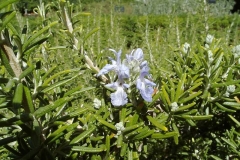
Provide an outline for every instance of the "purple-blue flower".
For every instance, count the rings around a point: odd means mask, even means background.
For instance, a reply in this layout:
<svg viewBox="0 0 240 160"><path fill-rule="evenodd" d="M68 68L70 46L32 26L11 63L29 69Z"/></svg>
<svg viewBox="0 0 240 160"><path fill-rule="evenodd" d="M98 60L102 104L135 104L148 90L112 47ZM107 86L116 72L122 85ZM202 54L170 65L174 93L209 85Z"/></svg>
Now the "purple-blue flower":
<svg viewBox="0 0 240 160"><path fill-rule="evenodd" d="M130 62L134 60L141 62L142 61L144 57L143 56L143 52L141 48L137 48L137 49L132 51L129 55L127 53L126 57L128 62Z"/></svg>
<svg viewBox="0 0 240 160"><path fill-rule="evenodd" d="M115 53L116 60L112 59L110 59L112 63L113 64L108 64L103 67L99 72L97 75L98 76L105 74L111 71L115 71L116 74L118 79L116 82L109 84L106 85L106 87L116 90L113 94L112 92L110 96L111 100L111 103L115 106L121 106L125 105L128 101L127 95L125 91L125 89L129 88L129 85L125 83L124 84L124 79L125 79L129 78L130 74L129 72L129 68L125 65L121 63L121 50L118 52L112 49L109 49Z"/></svg>
<svg viewBox="0 0 240 160"><path fill-rule="evenodd" d="M108 84L105 86L113 89L116 90L113 94L112 92L110 96L111 100L111 103L115 106L121 106L125 105L128 101L127 95L125 91L123 91L127 88L129 88L129 85L124 83L123 81L117 80L119 81L109 84Z"/></svg>
<svg viewBox="0 0 240 160"><path fill-rule="evenodd" d="M139 90L142 97L145 101L150 102L152 101L152 95L154 91L153 86L157 85L156 84L149 80L145 78L144 77L148 75L149 75L149 68L146 62L144 62L141 66L140 76L139 77L136 82L136 85Z"/></svg>
<svg viewBox="0 0 240 160"><path fill-rule="evenodd" d="M111 60L112 64L107 64L101 69L97 75L98 76L103 75L101 74L106 74L111 71L115 71L118 77L118 79L122 79L129 78L129 68L123 64L121 62L121 50L118 52L114 51L116 50L111 49L110 50L114 52L116 57L116 60L112 59Z"/></svg>

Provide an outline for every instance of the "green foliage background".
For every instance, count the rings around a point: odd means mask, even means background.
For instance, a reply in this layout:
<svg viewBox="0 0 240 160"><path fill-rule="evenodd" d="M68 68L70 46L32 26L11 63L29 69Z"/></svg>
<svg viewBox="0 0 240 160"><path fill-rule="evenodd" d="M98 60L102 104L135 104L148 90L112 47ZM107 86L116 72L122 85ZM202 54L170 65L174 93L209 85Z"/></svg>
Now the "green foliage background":
<svg viewBox="0 0 240 160"><path fill-rule="evenodd" d="M18 12L14 12L22 1L9 0L0 5L1 56L0 81L0 155L2 159L216 159L239 159L240 135L239 129L240 123L239 112L240 108L239 93L239 49L235 47L239 44L239 15L229 13L231 2L221 1L230 7L219 15L219 10L211 10L212 5L202 1L194 1L199 6L194 15L190 12L181 12L172 6L176 1L169 1L169 10L164 13L155 11L151 6L161 4L151 0L148 10L144 10L145 5L132 1L81 1L72 3L67 1L59 1L38 3L34 11L39 15L24 17ZM111 91L104 87L109 76L97 78L96 74L107 62L107 57L113 57L108 48L121 49L125 55L137 47L142 48L151 68L152 79L157 84L153 98L153 102L148 103L138 98L139 93L128 93L131 100L127 105L117 109L111 105L109 98ZM115 126L118 122L123 122L124 130L118 135L119 129ZM100 99L101 104L100 109L94 106L94 98ZM124 6L124 12L115 11L115 6ZM211 42L205 38L209 35L213 35ZM33 6L35 1L28 1ZM234 86L234 90L228 90ZM185 41L189 44L187 48Z"/></svg>

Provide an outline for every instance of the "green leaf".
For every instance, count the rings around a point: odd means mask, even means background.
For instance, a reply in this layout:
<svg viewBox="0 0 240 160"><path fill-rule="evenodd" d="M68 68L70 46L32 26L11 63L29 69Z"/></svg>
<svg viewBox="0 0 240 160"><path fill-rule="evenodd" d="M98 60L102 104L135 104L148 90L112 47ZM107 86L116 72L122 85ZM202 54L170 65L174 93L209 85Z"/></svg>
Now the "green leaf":
<svg viewBox="0 0 240 160"><path fill-rule="evenodd" d="M195 122L190 119L186 119L186 120L191 126L195 127L197 125L194 123Z"/></svg>
<svg viewBox="0 0 240 160"><path fill-rule="evenodd" d="M57 100L53 103L43 107L37 109L34 113L35 117L38 118L44 115L45 115L45 114L50 112L58 107L59 107L65 104L73 98L71 97L63 97L65 98L61 98Z"/></svg>
<svg viewBox="0 0 240 160"><path fill-rule="evenodd" d="M83 42L84 42L92 35L97 32L100 28L96 28L91 31L86 35L85 36Z"/></svg>
<svg viewBox="0 0 240 160"><path fill-rule="evenodd" d="M110 149L110 138L108 134L106 137L106 143L105 141L106 147L106 157L110 156L109 155Z"/></svg>
<svg viewBox="0 0 240 160"><path fill-rule="evenodd" d="M0 4L0 10L9 5L18 1L20 0L4 0L6 1L2 1Z"/></svg>
<svg viewBox="0 0 240 160"><path fill-rule="evenodd" d="M140 140L144 138L148 137L154 133L156 131L152 130L148 130L150 129L148 127L144 127L146 128L142 128L144 129L140 131L140 133L133 137L133 140Z"/></svg>
<svg viewBox="0 0 240 160"><path fill-rule="evenodd" d="M83 152L92 153L96 153L104 151L103 150L103 148L97 148L89 147L77 146L73 146L72 149L74 151Z"/></svg>
<svg viewBox="0 0 240 160"><path fill-rule="evenodd" d="M112 124L106 121L99 116L98 115L94 115L95 119L101 123L102 124L108 127L109 128L114 129L112 130L116 130L116 127Z"/></svg>
<svg viewBox="0 0 240 160"><path fill-rule="evenodd" d="M43 147L41 146L34 148L28 152L28 153L21 157L22 160L33 159L41 149Z"/></svg>
<svg viewBox="0 0 240 160"><path fill-rule="evenodd" d="M66 93L67 94L63 96L69 95L73 95L77 94L91 90L95 89L97 87L85 87L87 88L83 88L77 91L70 93L71 89L70 91ZM74 89L73 88L73 90L74 90Z"/></svg>
<svg viewBox="0 0 240 160"><path fill-rule="evenodd" d="M222 159L216 156L212 155L209 156L211 157L215 160L222 160Z"/></svg>
<svg viewBox="0 0 240 160"><path fill-rule="evenodd" d="M123 143L123 135L121 133L117 138L117 148L121 148Z"/></svg>
<svg viewBox="0 0 240 160"><path fill-rule="evenodd" d="M19 125L25 123L23 122L28 122L33 121L33 115L31 114L23 113L20 115L18 115L9 119L5 120L1 120L0 123L0 127L8 127L15 124L15 125Z"/></svg>
<svg viewBox="0 0 240 160"><path fill-rule="evenodd" d="M73 118L82 114L86 112L88 109L87 107L82 107L84 108L80 108L75 111L68 114L56 120L57 121L65 121L69 119Z"/></svg>
<svg viewBox="0 0 240 160"><path fill-rule="evenodd" d="M234 102L224 102L223 105L229 106L235 109L240 110L240 103Z"/></svg>
<svg viewBox="0 0 240 160"><path fill-rule="evenodd" d="M22 56L22 44L21 39L18 35L18 33L13 33L13 38L16 45L17 45L18 51L19 52L21 56L20 57ZM10 26L11 28L11 24L9 25L10 24L6 25L9 27ZM16 32L18 31L14 31L14 30L11 32Z"/></svg>
<svg viewBox="0 0 240 160"><path fill-rule="evenodd" d="M196 92L192 94L186 98L184 98L180 100L179 99L179 103L185 103L193 99L202 94L202 91L197 91L199 92Z"/></svg>
<svg viewBox="0 0 240 160"><path fill-rule="evenodd" d="M130 148L128 148L128 158L126 159L130 160L134 160L133 159L132 149Z"/></svg>
<svg viewBox="0 0 240 160"><path fill-rule="evenodd" d="M0 146L7 145L9 143L13 142L17 140L17 137L11 136L12 137L8 137L6 138L0 139Z"/></svg>
<svg viewBox="0 0 240 160"><path fill-rule="evenodd" d="M235 110L229 109L225 107L217 102L216 103L215 102L216 106L220 108L221 110L229 112L237 112Z"/></svg>
<svg viewBox="0 0 240 160"><path fill-rule="evenodd" d="M46 31L50 28L58 23L56 20L55 22L53 22L47 26L43 28L37 32L32 35L23 45L23 51L25 52L27 47L31 46L29 45L31 44L40 36Z"/></svg>
<svg viewBox="0 0 240 160"><path fill-rule="evenodd" d="M25 112L30 113L34 113L35 110L33 104L32 95L28 87L24 85L23 88L24 91L23 96L23 106L25 110Z"/></svg>
<svg viewBox="0 0 240 160"><path fill-rule="evenodd" d="M7 24L7 27L9 29L9 31L11 31L13 35L18 37L21 38L18 36L18 32L17 29L12 25L12 23L10 22ZM15 38L13 37L15 39ZM23 47L21 46L21 47ZM21 48L21 49L23 49ZM19 48L18 48L19 49Z"/></svg>
<svg viewBox="0 0 240 160"><path fill-rule="evenodd" d="M227 115L238 125L239 128L240 126L240 122L232 116L231 115Z"/></svg>
<svg viewBox="0 0 240 160"><path fill-rule="evenodd" d="M13 107L18 108L20 108L22 104L23 94L23 84L21 83L19 83L16 88L15 93L14 91L13 103Z"/></svg>
<svg viewBox="0 0 240 160"><path fill-rule="evenodd" d="M120 122L124 122L123 123L125 122L126 113L127 109L126 108L122 108L120 112Z"/></svg>
<svg viewBox="0 0 240 160"><path fill-rule="evenodd" d="M173 67L174 70L178 76L179 77L181 78L183 74L182 68L180 64L178 63L180 62L175 62L174 66Z"/></svg>
<svg viewBox="0 0 240 160"><path fill-rule="evenodd" d="M133 138L135 136L140 133L141 130L142 132L143 127L137 127L139 128L135 128L135 130L131 130L130 132L125 132L124 135L124 139L129 139L129 140Z"/></svg>
<svg viewBox="0 0 240 160"><path fill-rule="evenodd" d="M44 81L43 85L41 86L47 86L52 80L56 78L60 75L68 74L68 73L80 71L77 69L68 69L70 70L65 70L57 73L52 76Z"/></svg>
<svg viewBox="0 0 240 160"><path fill-rule="evenodd" d="M178 112L181 111L188 109L192 107L197 103L195 102L193 102L187 105L181 106L176 110L172 111L174 112Z"/></svg>
<svg viewBox="0 0 240 160"><path fill-rule="evenodd" d="M161 96L162 94L162 92L158 92L157 94L153 96L153 98L152 103L151 101L148 105L148 108L152 107Z"/></svg>
<svg viewBox="0 0 240 160"><path fill-rule="evenodd" d="M53 89L63 85L71 81L79 76L78 74L69 79L62 80L57 82L42 90L41 92L45 93L50 91L53 90Z"/></svg>
<svg viewBox="0 0 240 160"><path fill-rule="evenodd" d="M177 133L179 132L169 132L164 134L158 133L153 133L151 137L151 138L156 139L163 139L173 137L179 134Z"/></svg>
<svg viewBox="0 0 240 160"><path fill-rule="evenodd" d="M174 140L175 144L178 144L179 140L178 139L179 135L179 131L176 124L173 122L172 125L174 131L178 133L178 134L174 136Z"/></svg>
<svg viewBox="0 0 240 160"><path fill-rule="evenodd" d="M47 72L46 72L42 78L42 81L44 81L47 77L49 75L57 68L57 65L52 66Z"/></svg>
<svg viewBox="0 0 240 160"><path fill-rule="evenodd" d="M169 106L171 105L171 103L168 93L166 91L164 86L160 87L162 88L162 92L163 96L166 100Z"/></svg>
<svg viewBox="0 0 240 160"><path fill-rule="evenodd" d="M221 66L215 70L211 75L210 78L211 82L214 82L218 79L216 78L219 78L221 73L222 73L222 67Z"/></svg>
<svg viewBox="0 0 240 160"><path fill-rule="evenodd" d="M69 132L75 128L78 124L79 123L73 123L73 124L62 126L48 136L44 143L47 144L49 144L55 141L61 137L66 134L64 131L68 131Z"/></svg>
<svg viewBox="0 0 240 160"><path fill-rule="evenodd" d="M181 98L184 94L185 93L187 92L190 93L195 89L201 85L202 85L203 82L202 81L197 83L196 84L187 90L182 94L181 94L179 99L181 99Z"/></svg>
<svg viewBox="0 0 240 160"><path fill-rule="evenodd" d="M21 154L17 151L11 147L7 145L6 145L3 147L9 151L10 152L14 154L12 155L21 156Z"/></svg>
<svg viewBox="0 0 240 160"><path fill-rule="evenodd" d="M73 139L70 143L70 145L76 143L80 142L82 140L88 136L90 136L90 134L97 128L94 126L90 128L79 135Z"/></svg>
<svg viewBox="0 0 240 160"><path fill-rule="evenodd" d="M136 129L142 126L143 125L145 124L142 122L137 124L136 124L125 128L122 132L125 133Z"/></svg>
<svg viewBox="0 0 240 160"><path fill-rule="evenodd" d="M231 142L227 139L223 137L221 137L222 140L235 149L238 147L233 143Z"/></svg>
<svg viewBox="0 0 240 160"><path fill-rule="evenodd" d="M13 78L14 79L10 79L7 84L5 88L4 86L4 92L8 93L8 92L12 91L11 90L17 82L17 80Z"/></svg>
<svg viewBox="0 0 240 160"><path fill-rule="evenodd" d="M24 78L31 73L34 69L34 67L32 66L30 66L22 72L19 77L19 81L20 80Z"/></svg>
<svg viewBox="0 0 240 160"><path fill-rule="evenodd" d="M0 32L4 29L11 20L15 17L16 13L16 11L13 11L13 12L5 17L2 23L0 30Z"/></svg>
<svg viewBox="0 0 240 160"><path fill-rule="evenodd" d="M184 85L186 78L186 74L185 72L182 76L182 77L178 84L176 93L174 102L178 102L178 100L180 97L180 96L184 91Z"/></svg>
<svg viewBox="0 0 240 160"><path fill-rule="evenodd" d="M125 156L128 146L127 144L123 142L123 144L121 148L120 155L121 157Z"/></svg>
<svg viewBox="0 0 240 160"><path fill-rule="evenodd" d="M28 52L30 51L35 47L36 47L44 42L48 39L48 36L47 35L45 36L44 37L37 40L34 41L36 42L32 42L29 46L25 46L27 47L23 50L23 53L27 54L30 53L35 53L33 52Z"/></svg>
<svg viewBox="0 0 240 160"><path fill-rule="evenodd" d="M185 115L181 115L181 117L185 119L196 120L205 120L210 119L214 116L213 115L209 115L197 116Z"/></svg>
<svg viewBox="0 0 240 160"><path fill-rule="evenodd" d="M168 128L158 122L157 120L150 116L147 116L147 119L155 126L164 131L168 131Z"/></svg>
<svg viewBox="0 0 240 160"><path fill-rule="evenodd" d="M8 72L12 77L15 77L16 76L9 62L8 58L4 52L2 52L1 48L0 50L0 54L1 62L4 66Z"/></svg>
<svg viewBox="0 0 240 160"><path fill-rule="evenodd" d="M240 80L233 80L229 81L221 83L215 83L211 84L211 87L216 88L223 87L224 86L235 85L240 83Z"/></svg>
<svg viewBox="0 0 240 160"><path fill-rule="evenodd" d="M218 67L219 69L219 66L222 61L223 56L223 52L218 52L218 53L213 62L214 64L213 69L212 67L213 71L217 69Z"/></svg>

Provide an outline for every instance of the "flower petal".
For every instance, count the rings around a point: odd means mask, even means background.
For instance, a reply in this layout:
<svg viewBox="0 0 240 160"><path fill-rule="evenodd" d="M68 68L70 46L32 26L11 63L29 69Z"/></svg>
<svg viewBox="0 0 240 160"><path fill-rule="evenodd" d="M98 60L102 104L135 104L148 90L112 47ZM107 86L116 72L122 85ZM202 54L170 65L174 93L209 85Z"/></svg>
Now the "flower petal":
<svg viewBox="0 0 240 160"><path fill-rule="evenodd" d="M149 74L149 67L147 66L145 66L141 69L140 78L142 78Z"/></svg>
<svg viewBox="0 0 240 160"><path fill-rule="evenodd" d="M134 59L140 61L142 61L144 57L143 56L143 52L141 48L137 48L134 53L133 56Z"/></svg>
<svg viewBox="0 0 240 160"><path fill-rule="evenodd" d="M140 64L140 68L142 69L142 68L146 67L150 68L148 66L148 64L146 60L144 61Z"/></svg>
<svg viewBox="0 0 240 160"><path fill-rule="evenodd" d="M120 64L121 62L121 55L122 51L120 49L118 52L113 49L108 49L113 52L114 52L116 59L117 64Z"/></svg>
<svg viewBox="0 0 240 160"><path fill-rule="evenodd" d="M137 81L137 85L136 83L138 90L139 88L140 93L142 97L145 101L150 102L152 101L152 95L154 91L153 87L151 87L156 85L156 84L147 79L143 78L145 79L142 79L138 78Z"/></svg>
<svg viewBox="0 0 240 160"><path fill-rule="evenodd" d="M111 103L115 106L121 106L125 105L128 101L126 92L124 91L123 87L118 87L116 91L117 92L111 93L110 98L111 96Z"/></svg>
<svg viewBox="0 0 240 160"><path fill-rule="evenodd" d="M118 78L121 80L127 78L129 78L130 74L129 72L129 68L127 66L123 65L119 65L118 68Z"/></svg>
<svg viewBox="0 0 240 160"><path fill-rule="evenodd" d="M107 84L105 85L106 87L111 88L115 90L119 87L119 83L118 82L114 82L114 83Z"/></svg>
<svg viewBox="0 0 240 160"><path fill-rule="evenodd" d="M140 93L144 100L148 102L151 102L152 100L152 95L154 91L155 90L151 87L149 86L144 89L146 90L141 90Z"/></svg>
<svg viewBox="0 0 240 160"><path fill-rule="evenodd" d="M117 66L116 65L106 64L99 72L97 75L97 76L101 76L100 75L108 73L108 72L113 70L116 69Z"/></svg>
<svg viewBox="0 0 240 160"><path fill-rule="evenodd" d="M147 79L144 79L145 83L145 85L150 86L155 86L157 85L153 82Z"/></svg>

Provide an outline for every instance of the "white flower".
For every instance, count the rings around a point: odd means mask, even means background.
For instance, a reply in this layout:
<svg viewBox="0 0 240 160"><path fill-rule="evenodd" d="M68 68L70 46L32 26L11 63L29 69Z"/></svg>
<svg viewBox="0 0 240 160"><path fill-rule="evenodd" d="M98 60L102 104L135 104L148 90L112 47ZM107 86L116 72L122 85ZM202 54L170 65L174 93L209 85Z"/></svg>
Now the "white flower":
<svg viewBox="0 0 240 160"><path fill-rule="evenodd" d="M214 59L213 56L213 54L211 50L208 50L208 54L209 62L212 63Z"/></svg>
<svg viewBox="0 0 240 160"><path fill-rule="evenodd" d="M207 44L211 44L214 38L214 36L213 36L209 34L208 34L206 38L206 42Z"/></svg>
<svg viewBox="0 0 240 160"><path fill-rule="evenodd" d="M128 101L127 95L125 91L125 89L129 88L129 85L124 83L123 81L117 80L119 81L109 84L107 84L106 87L111 88L117 91L113 92L115 93L111 93L110 97L111 99L111 103L116 107L122 106L126 104Z"/></svg>
<svg viewBox="0 0 240 160"><path fill-rule="evenodd" d="M225 94L224 92L224 96L229 97L231 92L232 94L234 92L236 87L234 86L236 85L229 85L228 87L227 85L227 90Z"/></svg>
<svg viewBox="0 0 240 160"><path fill-rule="evenodd" d="M236 45L238 46L233 47L232 51L235 58L236 58L240 57L240 45Z"/></svg>
<svg viewBox="0 0 240 160"><path fill-rule="evenodd" d="M117 131L117 135L120 135L121 133L125 128L123 124L123 122L120 122L115 125L115 126L118 132Z"/></svg>
<svg viewBox="0 0 240 160"><path fill-rule="evenodd" d="M226 72L222 75L222 78L225 79L228 77L228 74L230 70L230 68L228 68Z"/></svg>
<svg viewBox="0 0 240 160"><path fill-rule="evenodd" d="M186 42L185 42L183 46L183 52L186 53L190 50L190 44Z"/></svg>
<svg viewBox="0 0 240 160"><path fill-rule="evenodd" d="M230 93L226 91L227 92L223 94L224 96L229 97Z"/></svg>
<svg viewBox="0 0 240 160"><path fill-rule="evenodd" d="M94 108L99 109L101 106L101 100L97 99L96 97L93 102L93 104Z"/></svg>
<svg viewBox="0 0 240 160"><path fill-rule="evenodd" d="M227 86L227 92L233 93L234 92L236 87L234 86L236 85L231 85Z"/></svg>
<svg viewBox="0 0 240 160"><path fill-rule="evenodd" d="M205 48L209 49L209 46L206 42L205 47Z"/></svg>
<svg viewBox="0 0 240 160"><path fill-rule="evenodd" d="M174 101L171 105L172 108L171 111L176 111L179 107L177 103L175 102Z"/></svg>

